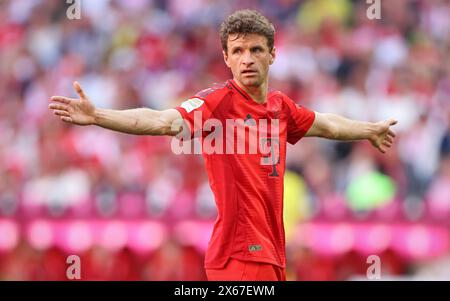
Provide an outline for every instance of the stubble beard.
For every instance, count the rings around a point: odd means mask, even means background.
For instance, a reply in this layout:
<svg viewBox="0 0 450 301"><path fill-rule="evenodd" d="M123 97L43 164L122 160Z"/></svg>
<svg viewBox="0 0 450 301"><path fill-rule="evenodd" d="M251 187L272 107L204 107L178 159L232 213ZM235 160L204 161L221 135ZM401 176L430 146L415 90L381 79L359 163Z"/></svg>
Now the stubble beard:
<svg viewBox="0 0 450 301"><path fill-rule="evenodd" d="M253 77L249 78L243 77L241 81L243 85L250 87L258 87L262 85L263 81L260 75L255 76L257 77Z"/></svg>

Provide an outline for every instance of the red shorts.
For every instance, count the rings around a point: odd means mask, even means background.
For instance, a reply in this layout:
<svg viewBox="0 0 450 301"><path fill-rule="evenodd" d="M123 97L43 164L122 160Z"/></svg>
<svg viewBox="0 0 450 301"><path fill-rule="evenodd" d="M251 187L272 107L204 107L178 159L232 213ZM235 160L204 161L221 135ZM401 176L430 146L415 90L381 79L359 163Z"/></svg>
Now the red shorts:
<svg viewBox="0 0 450 301"><path fill-rule="evenodd" d="M207 277L209 281L286 281L285 269L271 264L258 262L243 261L232 258L230 258L224 268L220 269L206 269Z"/></svg>

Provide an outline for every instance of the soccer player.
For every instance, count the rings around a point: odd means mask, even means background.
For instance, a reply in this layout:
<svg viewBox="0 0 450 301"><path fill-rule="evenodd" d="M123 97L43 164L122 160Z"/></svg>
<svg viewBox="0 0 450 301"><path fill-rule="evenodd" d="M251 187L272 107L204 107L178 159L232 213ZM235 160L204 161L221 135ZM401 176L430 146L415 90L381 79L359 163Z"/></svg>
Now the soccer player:
<svg viewBox="0 0 450 301"><path fill-rule="evenodd" d="M244 141L246 153L219 151L231 146L232 151L239 142L230 138L244 139L247 135L226 131L221 135L217 135L215 143L216 152L203 152L210 185L215 197L218 213L205 259L206 274L209 280L285 280L285 241L283 221L283 179L285 168L286 143L295 144L304 136L343 140L359 140L366 139L383 154L392 144L396 134L389 128L398 122L392 119L375 123L350 120L334 114L315 112L297 104L282 92L268 89L268 69L277 56L274 44L274 27L267 18L252 10L239 10L228 16L221 26L220 33L224 61L231 70L233 78L222 84L215 85L198 93L175 108L162 111L140 108L125 110L115 110L96 108L83 91L79 83L73 83L80 99L74 99L54 95L49 106L62 121L77 125L94 125L120 132L139 135L162 135L179 136L187 127L190 137L199 134L203 139L214 128L202 126L214 119L216 129L234 119L236 128L242 127L259 137L257 153L249 153L250 141ZM260 126L265 121L268 127Z"/></svg>

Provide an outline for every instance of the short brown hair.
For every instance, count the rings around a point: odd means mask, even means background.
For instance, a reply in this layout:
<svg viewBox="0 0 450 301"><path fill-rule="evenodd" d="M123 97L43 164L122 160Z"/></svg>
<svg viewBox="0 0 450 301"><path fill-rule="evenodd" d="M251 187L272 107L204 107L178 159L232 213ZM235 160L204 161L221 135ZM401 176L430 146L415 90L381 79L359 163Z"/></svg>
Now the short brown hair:
<svg viewBox="0 0 450 301"><path fill-rule="evenodd" d="M238 34L238 38L242 33L243 35L250 34L257 34L266 37L267 39L269 49L271 52L274 46L274 41L275 29L273 25L266 17L262 15L258 12L254 10L246 9L242 9L244 10L239 10L228 16L225 21L221 24L220 29L220 36L222 47L225 52L227 51L227 46L228 36L231 34Z"/></svg>

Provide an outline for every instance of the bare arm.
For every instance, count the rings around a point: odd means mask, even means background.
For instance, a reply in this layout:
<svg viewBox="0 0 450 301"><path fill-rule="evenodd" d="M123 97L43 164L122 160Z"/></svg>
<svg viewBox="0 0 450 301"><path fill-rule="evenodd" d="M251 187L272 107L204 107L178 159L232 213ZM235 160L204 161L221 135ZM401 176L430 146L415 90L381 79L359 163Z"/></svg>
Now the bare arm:
<svg viewBox="0 0 450 301"><path fill-rule="evenodd" d="M169 135L173 136L181 131L182 117L178 110L172 109L161 111L152 110L147 108L139 108L127 110L116 110L96 108L85 94L79 84L75 81L74 86L80 98L76 99L59 96L54 96L51 98L52 102L49 106L60 119L65 122L78 125L96 125L108 129L124 133L139 135Z"/></svg>
<svg viewBox="0 0 450 301"><path fill-rule="evenodd" d="M321 113L315 112L315 119L311 127L305 136L314 137L321 137L330 139L346 141L355 140L361 140L366 139L370 141L373 146L383 153L386 153L386 148L390 148L394 142L395 133L389 128L397 123L395 119L386 120L374 123L370 122L351 120L335 114L327 113Z"/></svg>
<svg viewBox="0 0 450 301"><path fill-rule="evenodd" d="M181 120L181 115L177 110L172 109L161 111L152 110L147 108L135 108L137 109L123 110L96 109L94 124L104 128L125 133L139 135L168 135L173 136L180 132L178 127L172 129L172 125L177 119Z"/></svg>

